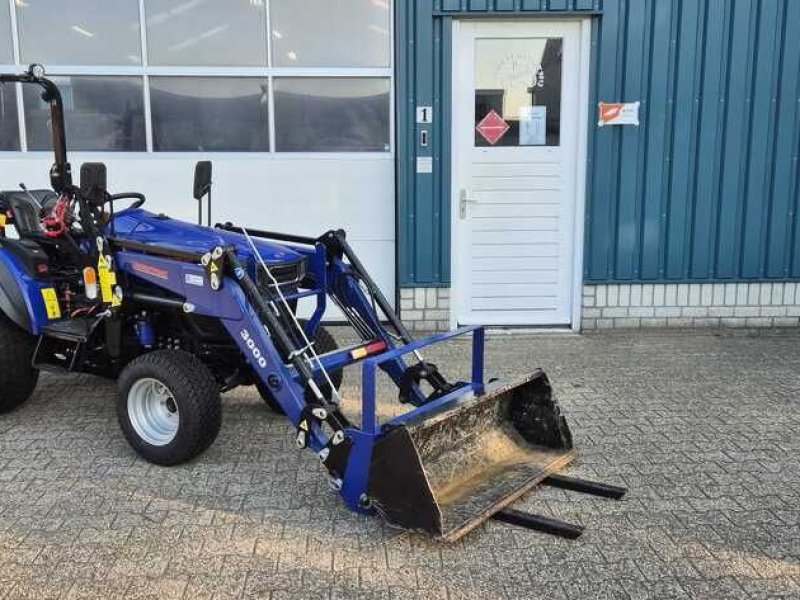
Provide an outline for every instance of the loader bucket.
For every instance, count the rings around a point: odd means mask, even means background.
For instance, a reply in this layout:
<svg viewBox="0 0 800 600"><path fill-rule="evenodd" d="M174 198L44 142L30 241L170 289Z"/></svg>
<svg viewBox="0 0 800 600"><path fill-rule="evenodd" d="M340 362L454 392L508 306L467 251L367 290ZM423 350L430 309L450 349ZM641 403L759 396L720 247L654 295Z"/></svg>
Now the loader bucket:
<svg viewBox="0 0 800 600"><path fill-rule="evenodd" d="M378 513L391 525L406 529L425 531L437 538L449 541L456 540L518 498L548 476L562 469L575 458L569 429L554 398L546 375L540 370L512 385L495 385L482 396L470 395L421 418L394 427L375 444L370 471L369 496Z"/></svg>

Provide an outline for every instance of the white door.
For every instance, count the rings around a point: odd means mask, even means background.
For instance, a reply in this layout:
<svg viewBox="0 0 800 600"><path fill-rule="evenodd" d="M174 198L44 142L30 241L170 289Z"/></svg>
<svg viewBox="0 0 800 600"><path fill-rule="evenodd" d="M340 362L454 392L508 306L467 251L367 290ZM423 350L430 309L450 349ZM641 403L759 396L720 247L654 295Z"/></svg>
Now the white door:
<svg viewBox="0 0 800 600"><path fill-rule="evenodd" d="M577 178L584 172L585 146L578 141L587 117L583 81L589 74L582 64L582 23L575 21L461 22L454 33L453 122L453 311L457 324L518 325L571 325L576 293L576 211L578 194L584 191Z"/></svg>

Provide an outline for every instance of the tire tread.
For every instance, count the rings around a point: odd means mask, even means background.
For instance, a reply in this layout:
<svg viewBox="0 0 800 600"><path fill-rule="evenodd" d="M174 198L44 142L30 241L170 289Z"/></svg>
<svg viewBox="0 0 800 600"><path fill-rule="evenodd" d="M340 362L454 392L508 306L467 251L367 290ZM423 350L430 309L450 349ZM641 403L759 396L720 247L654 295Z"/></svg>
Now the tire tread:
<svg viewBox="0 0 800 600"><path fill-rule="evenodd" d="M9 412L19 407L27 401L35 390L39 376L39 371L32 366L31 362L36 345L36 338L18 327L4 315L0 313L0 414Z"/></svg>
<svg viewBox="0 0 800 600"><path fill-rule="evenodd" d="M123 371L119 380L117 410L120 424L128 441L143 458L157 464L172 465L186 462L204 452L215 440L221 428L222 414L218 383L208 368L195 356L179 350L158 350L139 357L130 363ZM149 376L157 378L169 388L178 403L180 415L180 427L175 439L164 447L153 447L139 438L129 421L127 409L127 393L136 379Z"/></svg>

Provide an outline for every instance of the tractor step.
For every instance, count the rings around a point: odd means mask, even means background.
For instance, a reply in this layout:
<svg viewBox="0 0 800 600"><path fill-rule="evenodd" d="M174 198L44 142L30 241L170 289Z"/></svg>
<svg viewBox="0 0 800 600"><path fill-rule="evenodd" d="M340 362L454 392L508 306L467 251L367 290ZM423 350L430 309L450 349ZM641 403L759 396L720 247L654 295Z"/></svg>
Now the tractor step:
<svg viewBox="0 0 800 600"><path fill-rule="evenodd" d="M42 328L42 335L45 337L83 343L87 342L96 325L99 320L92 318L80 318L67 319L47 325Z"/></svg>
<svg viewBox="0 0 800 600"><path fill-rule="evenodd" d="M33 366L40 370L59 372L70 372L75 370L80 364L83 348L101 319L81 317L83 318L67 319L43 327L32 361Z"/></svg>

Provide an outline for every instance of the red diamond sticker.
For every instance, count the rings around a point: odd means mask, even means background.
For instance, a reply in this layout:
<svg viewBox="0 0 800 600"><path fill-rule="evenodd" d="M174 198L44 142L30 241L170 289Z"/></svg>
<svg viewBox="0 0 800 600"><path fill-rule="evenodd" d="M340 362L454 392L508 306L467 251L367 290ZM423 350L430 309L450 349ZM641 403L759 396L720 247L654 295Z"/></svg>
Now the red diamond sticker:
<svg viewBox="0 0 800 600"><path fill-rule="evenodd" d="M476 127L477 132L491 145L495 145L506 133L510 128L509 124L494 110L491 110L480 122Z"/></svg>

